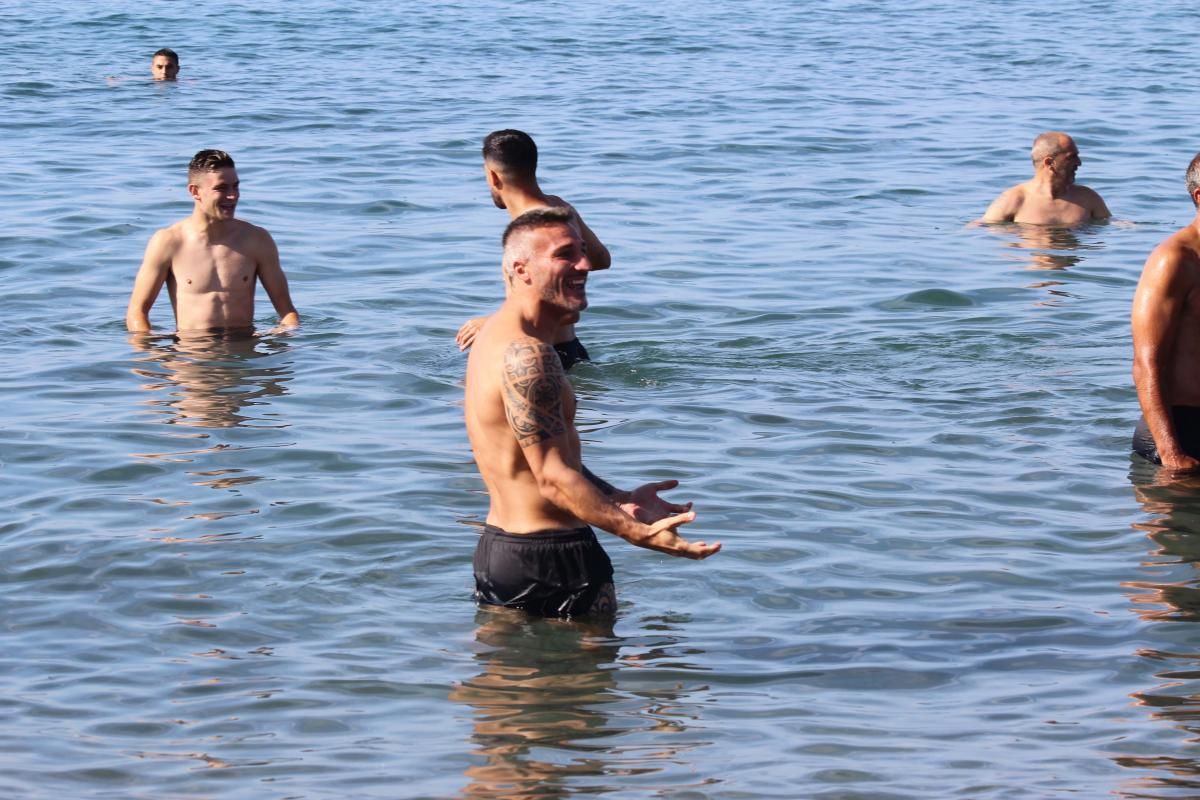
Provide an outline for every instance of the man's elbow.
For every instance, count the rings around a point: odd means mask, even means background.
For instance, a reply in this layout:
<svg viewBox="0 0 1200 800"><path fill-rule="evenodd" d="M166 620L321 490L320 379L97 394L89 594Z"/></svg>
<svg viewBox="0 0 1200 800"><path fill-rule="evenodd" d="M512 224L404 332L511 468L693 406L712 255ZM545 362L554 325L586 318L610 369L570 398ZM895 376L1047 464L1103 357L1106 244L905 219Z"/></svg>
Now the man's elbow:
<svg viewBox="0 0 1200 800"><path fill-rule="evenodd" d="M141 313L131 310L126 315L125 322L128 332L137 333L149 332L151 328L148 317L145 313Z"/></svg>
<svg viewBox="0 0 1200 800"><path fill-rule="evenodd" d="M565 507L566 500L571 494L571 487L574 479L583 479L580 473L565 467L550 469L543 469L537 477L537 484L539 492L543 499L559 507Z"/></svg>

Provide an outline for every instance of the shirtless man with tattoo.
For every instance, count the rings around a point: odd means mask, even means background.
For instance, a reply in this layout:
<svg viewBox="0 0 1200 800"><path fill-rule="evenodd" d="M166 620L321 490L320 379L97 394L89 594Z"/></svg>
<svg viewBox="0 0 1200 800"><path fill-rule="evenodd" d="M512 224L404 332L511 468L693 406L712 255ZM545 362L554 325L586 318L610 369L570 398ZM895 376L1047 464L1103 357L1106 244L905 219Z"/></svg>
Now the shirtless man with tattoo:
<svg viewBox="0 0 1200 800"><path fill-rule="evenodd" d="M1107 219L1111 215L1100 195L1090 188L1074 183L1076 171L1082 163L1076 145L1070 136L1061 132L1051 131L1040 134L1035 140L1031 152L1034 169L1034 177L1003 192L989 207L980 221L985 223L1012 222L1063 227L1074 227L1094 220Z"/></svg>
<svg viewBox="0 0 1200 800"><path fill-rule="evenodd" d="M1134 297L1132 312L1133 375L1142 414L1133 438L1133 450L1151 461L1178 472L1200 470L1200 371L1196 370L1200 355L1200 210L1192 221L1157 246L1147 259ZM1190 163L1184 177L1187 191L1195 206L1200 209L1200 153Z"/></svg>
<svg viewBox="0 0 1200 800"><path fill-rule="evenodd" d="M150 332L149 313L165 282L176 318L177 333L251 333L253 329L255 289L260 280L278 315L280 327L299 326L299 316L292 302L276 246L268 231L234 217L241 189L232 157L220 150L202 150L191 160L188 175L188 190L195 202L191 216L156 232L149 241L128 305L126 320L128 330L135 333Z"/></svg>
<svg viewBox="0 0 1200 800"><path fill-rule="evenodd" d="M592 270L606 269L612 264L609 252L578 214L576 210L560 197L545 194L539 186L536 175L537 146L529 135L519 130L508 129L491 132L483 142L483 154L485 175L494 204L499 208L508 210L511 220L532 209L547 207L561 208L568 211L582 236ZM562 359L564 368L569 370L577 361L590 359L586 350L576 336L573 322L566 322L553 335L553 346ZM461 351L469 348L488 317L477 317L469 320L461 326L455 337Z"/></svg>
<svg viewBox="0 0 1200 800"><path fill-rule="evenodd" d="M548 616L610 615L616 610L611 563L589 526L597 526L635 545L676 556L703 559L719 551L722 545L684 541L677 529L696 518L690 503L678 506L659 497L657 492L677 487L677 480L646 484L631 491L621 491L592 475L582 464L579 434L574 427L575 396L553 345L556 332L576 319L587 306L586 281L592 268L574 215L569 209L541 207L514 218L504 233L503 273L509 290L501 308L486 321L475 339L466 372L465 421L474 456L490 497L487 524L474 555L476 597L481 603L513 607Z"/></svg>

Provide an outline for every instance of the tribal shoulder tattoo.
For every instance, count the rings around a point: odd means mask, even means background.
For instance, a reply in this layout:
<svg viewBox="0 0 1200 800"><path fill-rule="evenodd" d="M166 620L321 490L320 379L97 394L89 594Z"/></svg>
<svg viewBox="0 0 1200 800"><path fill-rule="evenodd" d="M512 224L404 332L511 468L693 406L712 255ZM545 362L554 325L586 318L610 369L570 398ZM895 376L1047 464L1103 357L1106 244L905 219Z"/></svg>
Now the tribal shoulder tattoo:
<svg viewBox="0 0 1200 800"><path fill-rule="evenodd" d="M511 343L504 353L503 378L504 403L507 419L517 438L519 446L524 447L561 435L567 428L563 407L565 377L559 356L553 347L533 339L523 339Z"/></svg>

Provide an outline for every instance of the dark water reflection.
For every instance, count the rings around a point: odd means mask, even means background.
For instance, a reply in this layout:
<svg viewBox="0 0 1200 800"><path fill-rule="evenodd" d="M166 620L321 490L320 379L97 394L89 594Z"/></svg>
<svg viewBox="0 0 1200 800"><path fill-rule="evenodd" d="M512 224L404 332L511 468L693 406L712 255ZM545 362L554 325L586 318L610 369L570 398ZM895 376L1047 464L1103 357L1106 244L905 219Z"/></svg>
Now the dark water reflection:
<svg viewBox="0 0 1200 800"><path fill-rule="evenodd" d="M689 753L702 743L688 732L700 722L700 708L684 685L672 680L632 690L623 685L628 670L653 669L660 661L675 671L691 668L669 633L658 635L650 646L618 638L610 625L540 619L505 610L481 609L477 614L476 653L480 673L451 690L450 700L471 707L475 763L465 771L469 782L462 796L484 798L554 798L577 794L618 790L643 775L660 790L678 770L680 784L693 783L697 770L690 763Z"/></svg>
<svg viewBox="0 0 1200 800"><path fill-rule="evenodd" d="M144 354L133 372L149 381L140 387L153 395L144 401L148 407L166 416L165 423L201 427L224 428L241 426L287 427L269 411L256 415L252 412L268 398L285 395L292 373L289 361L283 357L291 349L285 339L246 334L225 336L163 337L130 336L130 344Z"/></svg>
<svg viewBox="0 0 1200 800"><path fill-rule="evenodd" d="M1154 637L1167 646L1139 648L1136 654L1149 663L1158 685L1130 695L1137 706L1147 710L1150 719L1174 726L1185 738L1172 746L1171 754L1118 755L1113 758L1121 766L1155 772L1126 785L1120 796L1142 798L1200 797L1200 758L1179 756L1179 751L1200 742L1200 651L1194 643L1200 630L1190 628L1200 620L1200 490L1200 476L1178 476L1136 458L1130 477L1136 498L1150 518L1132 525L1147 536L1152 548L1142 565L1158 579L1151 581L1131 581L1124 584L1135 591L1130 597L1140 618L1154 624L1184 623L1187 629L1171 626L1160 630L1163 635Z"/></svg>

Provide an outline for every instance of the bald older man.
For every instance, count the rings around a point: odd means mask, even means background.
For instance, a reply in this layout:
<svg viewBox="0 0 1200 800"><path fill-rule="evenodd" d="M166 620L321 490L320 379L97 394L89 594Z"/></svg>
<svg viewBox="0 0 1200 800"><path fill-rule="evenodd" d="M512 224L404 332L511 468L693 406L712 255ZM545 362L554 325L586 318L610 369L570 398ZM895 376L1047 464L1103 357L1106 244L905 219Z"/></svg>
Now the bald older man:
<svg viewBox="0 0 1200 800"><path fill-rule="evenodd" d="M1004 191L988 208L981 220L985 223L1013 222L1060 227L1071 227L1110 217L1110 212L1099 194L1087 187L1074 183L1076 170L1082 164L1075 142L1064 132L1051 131L1040 134L1035 140L1031 152L1034 169L1034 178Z"/></svg>

